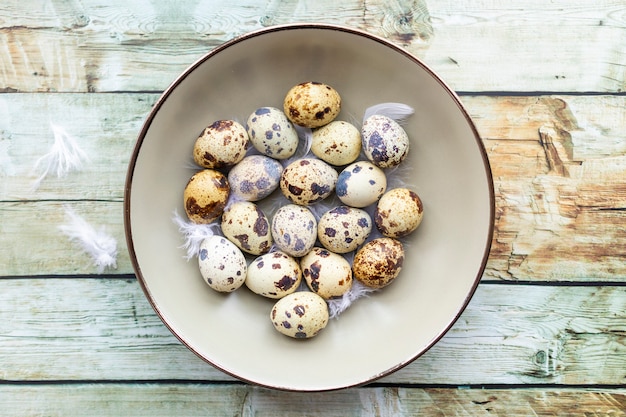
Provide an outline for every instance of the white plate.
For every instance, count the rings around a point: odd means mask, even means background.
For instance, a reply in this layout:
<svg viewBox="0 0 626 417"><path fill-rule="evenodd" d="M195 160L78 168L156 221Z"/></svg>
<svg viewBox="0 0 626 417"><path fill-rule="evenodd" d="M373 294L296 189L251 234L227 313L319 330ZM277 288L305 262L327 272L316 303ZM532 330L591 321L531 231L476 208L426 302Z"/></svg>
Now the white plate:
<svg viewBox="0 0 626 417"><path fill-rule="evenodd" d="M148 117L140 133L129 165L125 196L125 222L128 245L136 273L149 301L168 328L191 350L217 368L244 381L279 389L303 391L330 390L365 384L405 366L435 344L454 323L468 303L482 275L491 245L494 210L493 184L486 154L475 128L459 99L446 84L417 58L381 38L360 31L331 25L297 24L269 28L238 37L214 49L184 72L164 93ZM406 180L424 201L424 219L419 229L406 241L407 255L402 272L395 282L368 298L359 300L314 338L305 340L289 339L274 330L268 316L273 302L251 293L244 287L228 295L213 292L201 279L196 261L185 261L182 237L171 218L175 210L184 215L182 192L192 172L189 168L191 149L200 131L217 119L235 119L243 122L258 106L282 107L283 96L294 84L311 80L325 82L338 90L344 103L338 120L360 120L366 107L383 102L402 102L416 109L405 127L411 139L411 151L404 164L411 164L411 177Z"/></svg>

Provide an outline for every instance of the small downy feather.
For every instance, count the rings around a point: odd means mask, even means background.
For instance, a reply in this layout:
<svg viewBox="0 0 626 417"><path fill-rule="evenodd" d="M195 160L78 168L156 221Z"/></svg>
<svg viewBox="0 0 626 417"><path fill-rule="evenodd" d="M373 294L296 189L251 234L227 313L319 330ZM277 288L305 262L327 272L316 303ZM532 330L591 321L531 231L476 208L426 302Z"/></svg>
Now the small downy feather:
<svg viewBox="0 0 626 417"><path fill-rule="evenodd" d="M83 251L91 257L96 268L99 274L104 272L105 268L116 268L117 248L117 241L110 235L106 231L104 225L97 230L70 207L66 205L65 210L68 222L58 227L61 232L67 236L70 240L79 244Z"/></svg>
<svg viewBox="0 0 626 417"><path fill-rule="evenodd" d="M208 224L197 224L185 219L175 211L174 212L172 220L178 227L180 232L183 236L185 243L179 247L185 249L187 253L185 257L188 261L197 255L199 252L200 245L204 239L211 236L220 234L221 231L219 222L215 222Z"/></svg>
<svg viewBox="0 0 626 417"><path fill-rule="evenodd" d="M367 287L354 279L351 289L340 298L328 300L329 318L336 318L353 304L357 300L363 297L367 297L373 292L377 291L377 289Z"/></svg>
<svg viewBox="0 0 626 417"><path fill-rule="evenodd" d="M41 171L40 175L33 183L32 189L36 190L44 179L51 173L55 173L60 178L72 171L77 171L82 169L83 163L89 161L89 157L79 146L76 140L61 126L51 123L50 126L54 136L54 142L49 152L41 157L35 162L34 171Z"/></svg>
<svg viewBox="0 0 626 417"><path fill-rule="evenodd" d="M312 142L312 130L313 129L299 126L296 125L295 128L298 134L299 140L302 145L302 149L301 153L302 157L306 157L309 153L311 148Z"/></svg>
<svg viewBox="0 0 626 417"><path fill-rule="evenodd" d="M411 116L414 112L413 108L405 104L401 103L388 102L374 105L370 107L365 110L363 118L363 122L373 115L377 114L386 116L392 119L401 124L405 122L407 118Z"/></svg>
<svg viewBox="0 0 626 417"><path fill-rule="evenodd" d="M298 125L294 125L296 131L299 139L298 146L296 152L290 157L280 161L283 166L286 167L291 163L299 159L307 157L311 157L310 152L311 147L312 143L312 129L304 127Z"/></svg>

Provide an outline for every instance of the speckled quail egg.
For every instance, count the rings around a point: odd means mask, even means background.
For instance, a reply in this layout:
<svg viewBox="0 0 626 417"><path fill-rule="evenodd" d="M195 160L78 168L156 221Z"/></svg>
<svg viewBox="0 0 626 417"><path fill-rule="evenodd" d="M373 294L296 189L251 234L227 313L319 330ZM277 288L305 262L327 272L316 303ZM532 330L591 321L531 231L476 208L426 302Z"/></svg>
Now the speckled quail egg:
<svg viewBox="0 0 626 417"><path fill-rule="evenodd" d="M353 125L347 122L335 120L324 126L312 131L311 152L319 158L332 165L337 166L343 166L354 162L359 156L361 149L361 135L358 129Z"/></svg>
<svg viewBox="0 0 626 417"><path fill-rule="evenodd" d="M212 222L220 217L225 207L230 193L230 189L227 177L218 171L210 169L205 169L194 174L188 182L184 190L183 195L184 208L188 217L192 222L200 224L207 224Z"/></svg>
<svg viewBox="0 0 626 417"><path fill-rule="evenodd" d="M277 331L287 336L298 339L304 339L314 337L327 326L329 319L329 312L327 303L323 298L313 292L305 291L299 291L288 295L277 301L270 312L270 319Z"/></svg>
<svg viewBox="0 0 626 417"><path fill-rule="evenodd" d="M379 201L374 215L375 223L379 231L385 236L395 238L403 237L416 230L421 223L423 216L423 205L421 200L417 193L406 188L396 188L386 192Z"/></svg>
<svg viewBox="0 0 626 417"><path fill-rule="evenodd" d="M204 281L213 289L219 292L231 292L239 288L245 281L247 273L247 266L245 258L240 249L227 239L221 236L214 235L204 239L200 245L198 257L199 268Z"/></svg>
<svg viewBox="0 0 626 417"><path fill-rule="evenodd" d="M302 278L301 269L297 260L285 253L280 251L275 251L260 256L250 263L247 272L247 276L245 282L246 286L253 292L268 298L276 299L281 298L296 291L300 284Z"/></svg>
<svg viewBox="0 0 626 417"><path fill-rule="evenodd" d="M319 159L313 158L303 158L292 162L285 168L282 174L280 182L280 187L283 195L293 203L301 205L308 205L326 198L334 191L338 175L336 170L330 165Z"/></svg>
<svg viewBox="0 0 626 417"><path fill-rule="evenodd" d="M283 109L288 118L294 123L303 127L314 128L328 124L336 118L340 111L341 107L341 98L338 92L332 87L321 82L309 81L294 86L287 92L283 104Z"/></svg>
<svg viewBox="0 0 626 417"><path fill-rule="evenodd" d="M263 199L270 195L278 187L283 168L279 161L263 155L251 155L244 158L231 169L228 174L228 179L233 195L241 199L248 201L258 201Z"/></svg>
<svg viewBox="0 0 626 417"><path fill-rule="evenodd" d="M292 124L281 110L273 107L261 107L254 111L247 119L246 128L251 144L262 154L277 159L285 159L290 157L296 152L299 140L297 132Z"/></svg>
<svg viewBox="0 0 626 417"><path fill-rule="evenodd" d="M384 115L374 114L366 119L361 128L363 150L367 158L377 166L383 168L393 167L399 165L405 158L408 155L410 142L406 131L394 120Z"/></svg>
<svg viewBox="0 0 626 417"><path fill-rule="evenodd" d="M269 251L273 241L271 235L268 218L260 208L254 203L245 201L241 201L230 204L223 213L221 221L221 229L223 234L240 249L249 254L258 255Z"/></svg>
<svg viewBox="0 0 626 417"><path fill-rule="evenodd" d="M315 243L317 235L317 222L315 217L311 211L306 207L293 204L288 204L279 208L273 216L271 224L271 232L275 245L281 250L294 257L301 257L310 251Z"/></svg>
<svg viewBox="0 0 626 417"><path fill-rule="evenodd" d="M342 256L320 247L314 247L311 251L300 260L301 267L304 278L309 289L319 295L326 300L340 297L348 291L352 285L352 272L350 263Z"/></svg>
<svg viewBox="0 0 626 417"><path fill-rule="evenodd" d="M206 127L196 140L193 150L193 156L195 163L205 168L219 169L231 166L239 162L245 156L249 141L247 131L242 125L235 121L231 120L219 120Z"/></svg>
<svg viewBox="0 0 626 417"><path fill-rule="evenodd" d="M390 284L399 274L402 268L404 257L404 250L403 245L399 240L391 238L384 237L372 240L368 242L356 252L353 262L353 277L368 287L377 289L382 288Z"/></svg>
<svg viewBox="0 0 626 417"><path fill-rule="evenodd" d="M370 162L366 161L357 161L345 168L338 176L336 187L336 194L343 204L353 207L362 208L377 202L386 190L387 184L386 176L383 170Z"/></svg>
<svg viewBox="0 0 626 417"><path fill-rule="evenodd" d="M333 252L343 254L355 250L364 243L369 236L372 230L372 221L370 216L365 210L347 206L338 206L324 213L318 222L318 238L321 244L327 249Z"/></svg>

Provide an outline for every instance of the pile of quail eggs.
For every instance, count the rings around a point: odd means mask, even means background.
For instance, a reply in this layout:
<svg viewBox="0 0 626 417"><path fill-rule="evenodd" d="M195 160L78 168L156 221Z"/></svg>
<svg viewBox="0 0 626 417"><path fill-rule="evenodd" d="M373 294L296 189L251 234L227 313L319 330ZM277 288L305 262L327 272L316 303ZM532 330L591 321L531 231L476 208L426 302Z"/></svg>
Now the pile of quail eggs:
<svg viewBox="0 0 626 417"><path fill-rule="evenodd" d="M401 239L417 229L423 217L423 204L416 192L404 187L388 188L386 169L396 167L407 157L410 142L407 133L397 121L383 114L374 114L366 118L359 129L349 122L335 120L341 109L341 96L332 86L318 82L305 82L292 87L285 96L283 108L261 107L252 112L244 125L232 120L218 120L205 128L194 143L193 160L201 168L189 180L183 192L185 213L192 224L219 224L220 233L204 238L197 253L200 273L210 288L227 294L243 286L261 296L277 300L269 314L271 322L280 333L295 338L310 338L319 333L329 322L328 303L347 295L355 281L370 289L380 289L390 284L400 273L405 255ZM302 131L308 132L309 148L302 157L294 156L302 140ZM269 201L274 203L269 210L264 210L261 203Z"/></svg>

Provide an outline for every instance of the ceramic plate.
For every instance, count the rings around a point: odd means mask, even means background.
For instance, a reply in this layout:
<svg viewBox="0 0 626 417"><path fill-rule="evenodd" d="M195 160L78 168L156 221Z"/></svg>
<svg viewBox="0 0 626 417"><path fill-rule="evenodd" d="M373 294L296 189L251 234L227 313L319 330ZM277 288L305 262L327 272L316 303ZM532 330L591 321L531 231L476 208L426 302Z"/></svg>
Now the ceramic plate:
<svg viewBox="0 0 626 417"><path fill-rule="evenodd" d="M436 74L408 52L374 35L342 27L313 24L299 24L268 28L238 37L210 51L175 80L154 106L141 131L129 165L124 202L127 243L139 282L157 314L176 337L196 354L220 370L245 381L267 387L300 391L322 391L361 385L383 377L407 365L434 345L456 321L475 291L487 261L493 230L494 201L492 180L486 154L473 123L457 97ZM314 338L303 340L291 339L275 331L268 317L274 301L257 296L244 287L228 295L213 292L201 279L196 260L186 261L182 236L172 218L175 211L184 215L182 192L193 171L190 167L192 145L203 128L217 119L245 120L259 106L281 107L284 96L293 85L310 80L327 83L340 92L344 104L337 120L359 121L367 107L384 102L400 102L415 108L405 127L411 139L411 151L403 164L410 165L410 176L404 179L420 196L424 204L424 219L418 230L406 241L407 256L401 274L389 287L356 302Z"/></svg>

